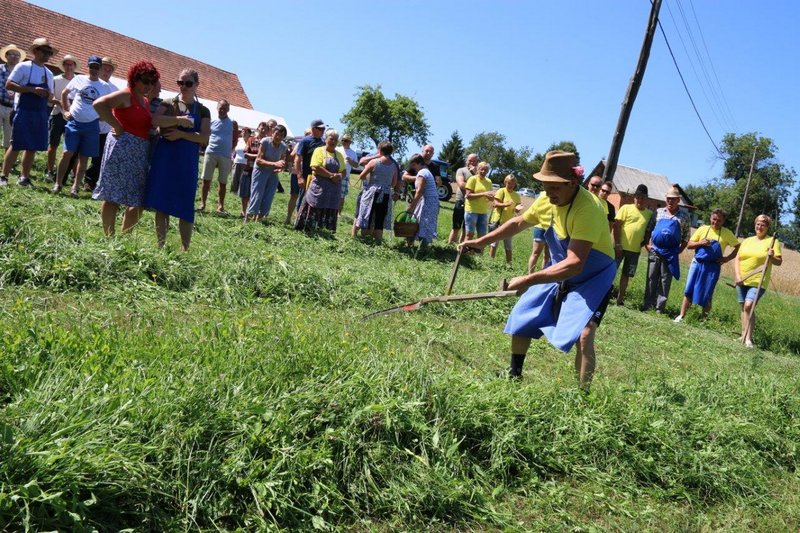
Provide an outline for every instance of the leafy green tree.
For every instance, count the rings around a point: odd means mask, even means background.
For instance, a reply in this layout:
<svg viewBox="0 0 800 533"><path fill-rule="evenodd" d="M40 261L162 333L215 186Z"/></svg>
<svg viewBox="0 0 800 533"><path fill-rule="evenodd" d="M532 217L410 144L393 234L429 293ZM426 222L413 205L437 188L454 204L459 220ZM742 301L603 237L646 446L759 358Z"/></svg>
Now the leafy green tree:
<svg viewBox="0 0 800 533"><path fill-rule="evenodd" d="M401 157L405 154L407 142L414 141L421 146L427 142L430 130L421 107L413 98L397 94L392 98L386 98L382 92L380 85L376 86L365 85L358 88L353 106L340 120L345 126L345 131L351 134L357 142L364 144L369 140L377 147L378 143L384 140L392 142L397 157Z"/></svg>
<svg viewBox="0 0 800 533"><path fill-rule="evenodd" d="M442 147L439 153L439 158L448 162L453 173L459 168L464 167L466 163L466 154L462 139L456 130L452 133L450 138Z"/></svg>
<svg viewBox="0 0 800 533"><path fill-rule="evenodd" d="M521 187L530 187L532 180L532 150L526 146L515 148L506 146L506 136L496 131L482 132L474 136L466 152L478 154L480 160L488 162L491 166L491 177L496 181L501 181L505 175L512 174L517 177L518 183Z"/></svg>
<svg viewBox="0 0 800 533"><path fill-rule="evenodd" d="M739 135L731 133L724 135L720 149L724 163L724 173L720 181L721 185L714 197L718 205L729 212L729 218L737 219L742 203L754 150L756 155L751 182L742 220L742 234L752 233L752 222L758 214L764 213L769 215L779 222L784 214L784 207L788 204L796 176L795 170L778 162L775 155L778 150L771 138L760 136L755 132L745 134Z"/></svg>

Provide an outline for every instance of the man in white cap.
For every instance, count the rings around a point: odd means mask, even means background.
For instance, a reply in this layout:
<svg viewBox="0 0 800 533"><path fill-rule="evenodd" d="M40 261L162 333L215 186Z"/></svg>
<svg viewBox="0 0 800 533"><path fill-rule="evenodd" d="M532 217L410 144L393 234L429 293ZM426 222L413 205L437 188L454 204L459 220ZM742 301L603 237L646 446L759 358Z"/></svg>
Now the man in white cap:
<svg viewBox="0 0 800 533"><path fill-rule="evenodd" d="M552 216L545 237L553 262L545 269L511 279L506 287L522 294L507 320L505 332L512 335L509 377L521 378L524 360L532 340L545 336L553 346L566 353L576 345L575 371L582 389L588 391L595 368L594 336L607 307L616 266L606 215L592 194L582 187L583 168L578 166L576 155L570 152L552 151L547 153L541 170L533 176L542 183L547 196L538 198L526 212L511 219L495 230L477 239L466 241L460 245L479 248L509 238L537 224L540 210L536 203L549 202Z"/></svg>
<svg viewBox="0 0 800 533"><path fill-rule="evenodd" d="M294 149L295 156L293 169L296 180L292 179L286 224L290 223L293 210L302 202L306 187L306 182L311 176L311 157L314 150L319 147L325 144L322 138L327 126L322 119L316 119L311 122L310 127L311 133L303 137Z"/></svg>
<svg viewBox="0 0 800 533"><path fill-rule="evenodd" d="M645 290L643 310L648 310L655 307L657 313L664 314L671 285L672 278L680 279L679 255L687 246L690 229L690 222L689 215L678 208L681 198L681 192L677 184L673 184L666 194L666 207L657 209L656 216L652 218L649 227L651 238L646 247L649 253L647 277Z"/></svg>
<svg viewBox="0 0 800 533"><path fill-rule="evenodd" d="M0 186L8 185L8 174L15 163L20 151L24 151L19 186L31 187L30 173L36 152L46 150L48 141L47 136L48 108L47 104L54 90L53 76L45 64L57 51L46 38L36 38L31 46L33 60L19 62L6 80L6 89L17 92L17 100L15 104L15 116L12 126L12 142L5 155L0 173Z"/></svg>
<svg viewBox="0 0 800 533"><path fill-rule="evenodd" d="M0 50L0 58L4 63L0 68L0 135L2 135L2 147L7 150L11 142L11 120L13 111L15 94L13 91L6 89L6 81L16 65L26 57L26 52L20 49L13 44L10 44Z"/></svg>
<svg viewBox="0 0 800 533"><path fill-rule="evenodd" d="M54 95L52 95L49 103L52 107L49 119L49 144L47 152L47 173L54 181L56 172L55 162L57 149L63 135L66 122L63 114L64 110L61 105L60 95L69 83L74 78L77 67L77 59L70 54L66 54L61 62L63 73L54 78Z"/></svg>

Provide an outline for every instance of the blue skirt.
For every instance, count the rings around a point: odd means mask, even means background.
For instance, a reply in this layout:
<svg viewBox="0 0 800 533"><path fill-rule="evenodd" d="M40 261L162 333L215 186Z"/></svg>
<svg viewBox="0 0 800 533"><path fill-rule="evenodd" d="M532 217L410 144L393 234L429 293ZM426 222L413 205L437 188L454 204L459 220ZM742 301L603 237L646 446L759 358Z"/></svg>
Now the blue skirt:
<svg viewBox="0 0 800 533"><path fill-rule="evenodd" d="M155 148L146 186L145 207L176 217L193 224L194 218L194 207L198 178L199 145L184 139L169 141L160 137Z"/></svg>
<svg viewBox="0 0 800 533"><path fill-rule="evenodd" d="M720 276L721 266L715 262L701 262L694 259L691 264L687 279L684 295L689 298L695 304L704 308L708 306L711 302L715 288Z"/></svg>

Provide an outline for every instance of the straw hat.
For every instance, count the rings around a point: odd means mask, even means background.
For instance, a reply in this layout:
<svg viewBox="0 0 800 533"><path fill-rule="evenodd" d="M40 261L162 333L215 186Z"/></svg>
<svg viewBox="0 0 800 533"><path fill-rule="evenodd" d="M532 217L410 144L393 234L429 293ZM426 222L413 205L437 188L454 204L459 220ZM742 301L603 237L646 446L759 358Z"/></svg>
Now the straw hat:
<svg viewBox="0 0 800 533"><path fill-rule="evenodd" d="M10 44L0 49L0 58L5 62L7 62L6 54L11 51L15 51L19 53L20 57L20 61L24 61L27 57L27 53L19 48L14 44Z"/></svg>
<svg viewBox="0 0 800 533"><path fill-rule="evenodd" d="M677 184L672 184L671 188L667 192L665 197L668 198L681 198L682 196L679 188Z"/></svg>
<svg viewBox="0 0 800 533"><path fill-rule="evenodd" d="M583 178L583 168L578 165L577 158L574 153L561 151L550 151L545 156L545 160L540 171L532 176L537 180L545 182L559 182L564 183L569 182L576 178Z"/></svg>
<svg viewBox="0 0 800 533"><path fill-rule="evenodd" d="M30 48L32 51L41 48L50 48L54 55L58 53L58 49L51 45L48 39L43 37L35 39L32 43Z"/></svg>
<svg viewBox="0 0 800 533"><path fill-rule="evenodd" d="M101 59L103 65L107 65L112 67L112 69L116 70L117 66L115 62L110 58L110 57L106 56Z"/></svg>
<svg viewBox="0 0 800 533"><path fill-rule="evenodd" d="M78 69L80 65L76 57L70 54L66 54L61 61L61 64L63 68L65 62L70 61L72 61L75 65L76 70Z"/></svg>

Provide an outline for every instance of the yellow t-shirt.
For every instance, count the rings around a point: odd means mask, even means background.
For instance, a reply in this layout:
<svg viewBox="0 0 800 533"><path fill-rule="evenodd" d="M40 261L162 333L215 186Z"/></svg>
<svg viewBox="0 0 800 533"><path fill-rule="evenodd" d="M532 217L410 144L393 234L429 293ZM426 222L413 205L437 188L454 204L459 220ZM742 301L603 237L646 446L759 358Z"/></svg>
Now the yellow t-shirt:
<svg viewBox="0 0 800 533"><path fill-rule="evenodd" d="M736 247L739 242L734 235L729 229L722 227L719 232L709 225L700 226L690 237L690 241L698 242L706 238L718 241L720 244L724 253L726 246L731 248Z"/></svg>
<svg viewBox="0 0 800 533"><path fill-rule="evenodd" d="M634 204L624 204L616 213L615 220L621 221L620 236L623 250L630 252L636 253L640 252L648 224L654 213L652 210L646 208L640 211Z"/></svg>
<svg viewBox="0 0 800 533"><path fill-rule="evenodd" d="M339 152L335 150L332 152L327 152L325 145L316 148L312 154L310 165L311 167L318 166L324 166L326 157L336 157L339 163L339 171L343 176L346 169L343 155Z"/></svg>
<svg viewBox="0 0 800 533"><path fill-rule="evenodd" d="M533 210L534 214L529 216L534 216L538 221L535 226L546 230L550 225L552 214L552 208L553 206L550 202L544 191L542 191L537 197L525 213L525 215L529 211Z"/></svg>
<svg viewBox="0 0 800 533"><path fill-rule="evenodd" d="M760 240L755 236L743 240L739 249L737 256L737 261L739 261L739 269L740 275L744 277L750 272L764 265L771 240L771 236ZM744 285L750 287L757 287L762 277L763 273L759 273L745 280ZM773 248L775 257L782 257L780 242L776 238ZM767 288L770 278L770 273L768 270L761 288Z"/></svg>
<svg viewBox="0 0 800 533"><path fill-rule="evenodd" d="M470 199L468 197L465 202L465 211L470 213L479 214L487 214L491 211L490 199L482 195L482 197ZM492 182L487 178L481 179L480 175L476 175L469 178L464 188L475 193L480 193L492 191Z"/></svg>
<svg viewBox="0 0 800 533"><path fill-rule="evenodd" d="M560 239L570 236L570 239L588 241L592 243L592 249L602 252L611 258L615 257L610 233L608 227L608 219L593 194L580 187L571 205L557 206L550 204L553 218L553 228ZM537 211L543 207L539 204L543 198L539 197L523 215L523 219L529 224L536 225L540 222L538 218Z"/></svg>
<svg viewBox="0 0 800 533"><path fill-rule="evenodd" d="M500 209L495 207L492 211L490 222L495 223L502 224L514 217L515 211L515 207L521 203L520 195L514 191L509 191L504 187L496 191L495 200L499 203L505 203L511 201L513 205Z"/></svg>

